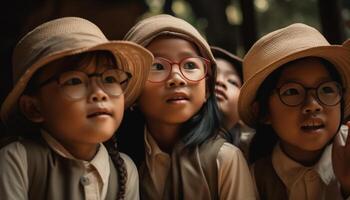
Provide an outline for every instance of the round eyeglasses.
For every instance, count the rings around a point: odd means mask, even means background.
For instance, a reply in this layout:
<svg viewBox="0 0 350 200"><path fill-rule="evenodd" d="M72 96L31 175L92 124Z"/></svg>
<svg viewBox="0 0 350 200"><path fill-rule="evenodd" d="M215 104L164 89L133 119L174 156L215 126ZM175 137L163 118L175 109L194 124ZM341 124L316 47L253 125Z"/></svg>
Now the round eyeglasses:
<svg viewBox="0 0 350 200"><path fill-rule="evenodd" d="M132 76L129 72L125 72L119 69L107 69L101 73L97 73L87 74L81 71L67 71L52 77L39 85L41 87L51 82L56 80L61 89L66 96L73 100L79 100L86 97L89 91L90 77L98 77L97 82L99 85L108 95L116 97L122 95L127 85L128 82Z"/></svg>
<svg viewBox="0 0 350 200"><path fill-rule="evenodd" d="M305 87L299 83L293 82L289 82L284 84L280 87L276 89L281 102L288 106L296 106L300 105L305 101L307 94L308 90L315 90L316 97L319 102L324 105L328 106L332 106L336 105L341 101L343 93L343 89L339 83L335 81L328 81L320 84L315 88L311 88Z"/></svg>
<svg viewBox="0 0 350 200"><path fill-rule="evenodd" d="M153 82L162 82L166 80L170 76L172 69L173 64L177 64L181 73L184 78L190 81L200 81L206 76L208 68L210 65L210 61L207 59L200 57L188 57L183 59L179 62L177 63L161 57L155 57L153 64L152 64L150 72L148 77L148 81Z"/></svg>

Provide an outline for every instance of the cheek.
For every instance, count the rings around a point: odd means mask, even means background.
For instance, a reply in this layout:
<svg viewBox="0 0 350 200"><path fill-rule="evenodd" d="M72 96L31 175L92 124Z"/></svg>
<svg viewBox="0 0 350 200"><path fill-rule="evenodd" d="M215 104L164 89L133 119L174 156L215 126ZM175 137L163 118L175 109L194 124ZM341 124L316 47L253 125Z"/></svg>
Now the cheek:
<svg viewBox="0 0 350 200"><path fill-rule="evenodd" d="M333 107L327 108L326 113L327 117L327 121L333 132L337 132L336 131L341 123L341 107L342 106L338 105Z"/></svg>
<svg viewBox="0 0 350 200"><path fill-rule="evenodd" d="M145 87L144 87L142 92L139 98L138 99L137 104L141 111L143 112L147 112L149 107L156 107L158 106L160 101L161 101L161 94L160 88L153 84L146 83Z"/></svg>

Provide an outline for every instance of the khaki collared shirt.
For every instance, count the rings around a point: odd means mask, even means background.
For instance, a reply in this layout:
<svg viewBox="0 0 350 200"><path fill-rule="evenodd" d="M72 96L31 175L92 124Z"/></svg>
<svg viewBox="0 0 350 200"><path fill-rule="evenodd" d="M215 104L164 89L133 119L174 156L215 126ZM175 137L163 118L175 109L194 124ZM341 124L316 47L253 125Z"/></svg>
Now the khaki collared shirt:
<svg viewBox="0 0 350 200"><path fill-rule="evenodd" d="M220 199L224 200L233 199L245 199L243 200L255 199L255 196L253 184L251 177L245 158L239 149L229 143L225 143L220 149L216 161L218 169L218 190ZM146 164L149 170L150 175L154 182L159 195L157 196L163 196L163 193L167 175L170 169L170 163L171 159L169 155L161 150L154 139L149 132L145 128L145 136L144 134L146 153Z"/></svg>
<svg viewBox="0 0 350 200"><path fill-rule="evenodd" d="M324 151L320 159L314 166L306 167L288 157L281 149L280 145L278 143L274 149L272 155L272 164L277 174L284 184L287 190L287 194L290 200L338 200L343 199L341 195L338 181L337 181L333 171L331 156L332 152L332 145L327 146ZM340 137L342 145L343 144L346 137L344 135L344 129L341 130L337 137ZM253 178L255 173L252 173ZM346 199L350 200L350 197Z"/></svg>
<svg viewBox="0 0 350 200"><path fill-rule="evenodd" d="M85 199L88 200L98 200L105 199L107 192L110 172L109 155L103 144L100 144L97 152L93 159L90 161L79 160L75 158L56 140L46 132L42 131L43 138L54 151L61 156L66 158L78 161L85 172L80 181L84 187ZM27 172L27 159L25 147L19 142L14 142L4 147L0 152L0 159L6 159L6 163L1 160L0 165L0 169L1 173L9 173L5 176L0 176L0 189L1 199L12 199L21 200L28 199L27 195L29 186L29 182ZM139 200L139 185L137 168L128 156L121 154L122 158L125 162L128 175L128 179L126 185L126 192L125 199ZM8 159L2 153L10 150L12 158Z"/></svg>

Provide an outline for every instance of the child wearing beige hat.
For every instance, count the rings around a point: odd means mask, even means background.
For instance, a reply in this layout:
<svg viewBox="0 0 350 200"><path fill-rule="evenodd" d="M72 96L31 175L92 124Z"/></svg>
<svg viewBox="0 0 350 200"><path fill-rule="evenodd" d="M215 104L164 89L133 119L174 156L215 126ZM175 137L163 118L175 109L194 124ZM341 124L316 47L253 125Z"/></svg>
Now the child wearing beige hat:
<svg viewBox="0 0 350 200"><path fill-rule="evenodd" d="M74 17L64 17L44 23L28 33L19 41L14 50L13 59L14 87L5 100L1 107L1 118L7 124L12 135L21 136L18 140L0 148L0 189L1 199L112 199L139 199L138 178L137 169L129 157L124 154L119 153L113 134L118 127L123 117L124 107L129 106L137 98L146 79L153 57L149 51L134 43L125 41L109 41L96 25L85 19ZM106 148L103 142L108 141Z"/></svg>
<svg viewBox="0 0 350 200"><path fill-rule="evenodd" d="M238 105L240 117L248 125L255 128L256 132L250 147L250 160L253 164L251 172L254 178L259 199L340 199L349 198L350 190L350 140L347 136L347 131L349 124L342 126L343 119L350 114L350 94L348 90L350 83L350 52L339 45L330 45L318 30L304 24L297 23L272 32L264 36L255 43L245 56L243 62L243 71L244 83L241 89Z"/></svg>
<svg viewBox="0 0 350 200"><path fill-rule="evenodd" d="M126 34L125 39L142 45L152 52L155 58L143 90L130 115L125 121L127 125L124 132L118 132L119 136L128 135L135 145L130 148L129 152L134 153L138 147L142 148L134 157L140 161L141 165L139 169L140 177L140 191L142 199L255 199L251 178L246 161L238 148L227 142L219 136L219 113L214 93L216 68L215 61L208 44L195 28L184 20L168 15L157 15L140 21Z"/></svg>
<svg viewBox="0 0 350 200"><path fill-rule="evenodd" d="M254 134L254 130L248 127L239 119L238 110L238 99L241 87L243 83L242 66L242 59L235 55L222 48L215 46L211 46L211 50L216 60L217 70L215 92L216 98L222 115L223 133L224 137L230 142L235 145L239 147L244 154L247 159L248 155L249 145L251 139Z"/></svg>

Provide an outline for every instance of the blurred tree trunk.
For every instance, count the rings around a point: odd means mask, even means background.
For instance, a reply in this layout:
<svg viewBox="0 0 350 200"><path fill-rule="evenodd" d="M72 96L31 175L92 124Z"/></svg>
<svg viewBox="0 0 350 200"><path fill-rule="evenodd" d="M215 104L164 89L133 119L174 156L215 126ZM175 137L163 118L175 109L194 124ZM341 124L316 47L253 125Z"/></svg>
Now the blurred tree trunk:
<svg viewBox="0 0 350 200"><path fill-rule="evenodd" d="M343 20L341 15L340 2L339 0L318 0L322 30L322 31L324 35L331 44L341 44L345 39L345 29L344 31L345 24Z"/></svg>
<svg viewBox="0 0 350 200"><path fill-rule="evenodd" d="M226 8L230 1L224 0L212 1L214 0L192 0L188 1L192 6L192 8L196 15L201 18L205 18L207 21L206 38L210 45L218 46L227 50L233 53L236 53L237 47L237 34L236 27L229 24L226 15Z"/></svg>
<svg viewBox="0 0 350 200"><path fill-rule="evenodd" d="M243 19L242 26L241 30L243 38L243 43L245 51L247 52L257 39L257 26L256 22L254 4L253 0L240 0L240 2L242 13Z"/></svg>

